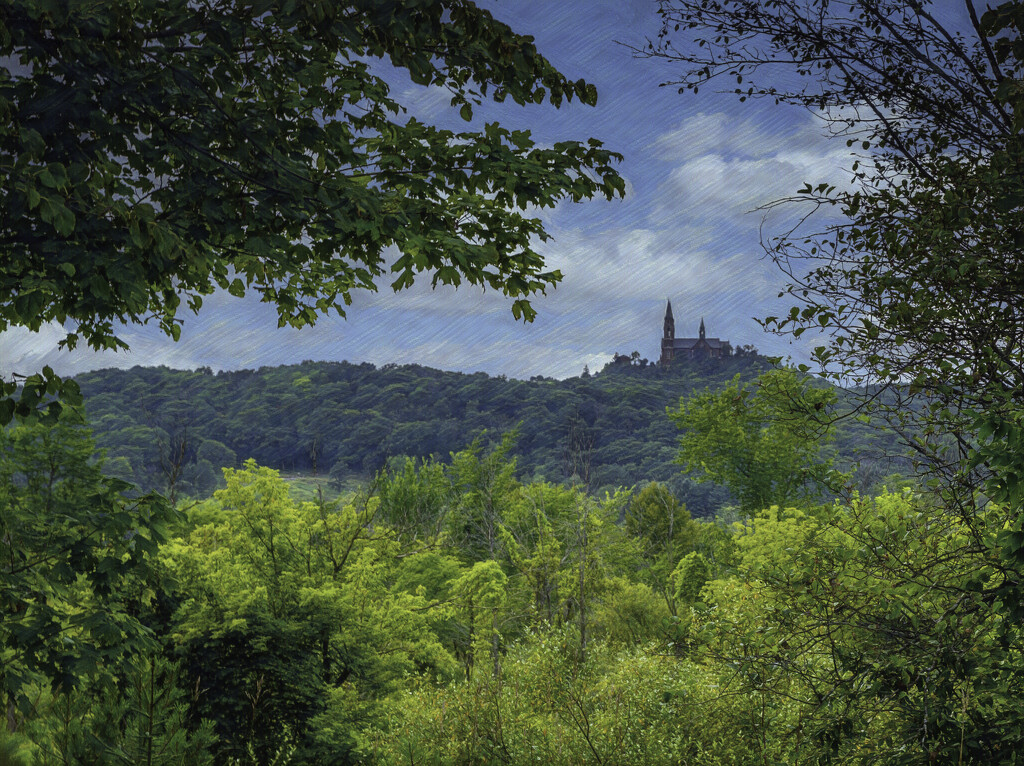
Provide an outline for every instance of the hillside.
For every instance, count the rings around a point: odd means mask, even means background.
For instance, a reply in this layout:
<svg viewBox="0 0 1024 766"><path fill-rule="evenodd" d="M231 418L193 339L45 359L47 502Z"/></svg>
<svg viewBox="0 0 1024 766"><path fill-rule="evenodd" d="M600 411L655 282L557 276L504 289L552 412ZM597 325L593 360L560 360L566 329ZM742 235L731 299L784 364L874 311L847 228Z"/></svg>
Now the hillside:
<svg viewBox="0 0 1024 766"><path fill-rule="evenodd" d="M206 494L219 482L219 467L238 464L248 458L290 473L328 475L335 481L371 475L392 459L401 456L446 458L481 436L487 442L518 426L517 468L522 477L560 482L567 474L566 451L571 430L590 445L591 487L599 491L652 479L668 483L698 516L729 500L722 488L695 484L681 475L674 460L676 433L664 410L692 391L720 387L737 374L751 379L769 366L764 358L752 355L664 368L631 364L625 356L595 375L559 380L538 378L527 381L442 371L419 366L308 362L299 365L219 373L150 368L88 372L78 378L98 444L107 449L109 470L151 488L165 488L172 475L179 494ZM842 435L839 448L849 461L868 437L862 432Z"/></svg>

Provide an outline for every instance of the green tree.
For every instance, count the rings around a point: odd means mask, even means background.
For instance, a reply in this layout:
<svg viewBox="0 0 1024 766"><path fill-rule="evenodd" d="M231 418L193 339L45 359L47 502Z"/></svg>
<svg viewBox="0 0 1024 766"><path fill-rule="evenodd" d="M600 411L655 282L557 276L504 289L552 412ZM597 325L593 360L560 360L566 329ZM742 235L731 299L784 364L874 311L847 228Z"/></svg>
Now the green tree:
<svg viewBox="0 0 1024 766"><path fill-rule="evenodd" d="M178 684L180 672L171 662L152 656L139 656L129 665L119 669L118 679L107 679L83 689L63 690L55 696L39 695L35 701L34 714L24 729L34 746L34 765L39 766L85 766L89 764L131 764L135 766L208 766L212 763L211 749L215 739L209 722L200 722L193 728L189 728L187 695Z"/></svg>
<svg viewBox="0 0 1024 766"><path fill-rule="evenodd" d="M140 649L152 647L153 634L138 616L161 586L155 567L158 546L167 538L167 526L176 518L166 500L153 495L138 496L131 484L104 476L88 431L67 412L55 425L33 424L0 430L0 610L0 677L10 725L31 708L30 694L36 684L45 684L70 691L89 681L114 673Z"/></svg>
<svg viewBox="0 0 1024 766"><path fill-rule="evenodd" d="M651 562L650 571L653 587L666 593L671 608L673 588L666 586L668 576L672 572L680 558L692 550L697 541L698 529L687 510L663 484L652 482L642 489L630 502L626 509L625 526L630 534L644 543L643 556Z"/></svg>
<svg viewBox="0 0 1024 766"><path fill-rule="evenodd" d="M221 739L220 754L245 758L251 745L261 762L268 762L291 736L306 763L339 763L351 758L359 743L359 731L378 715L379 702L413 671L422 670L446 676L454 672L455 662L430 629L427 598L417 592L389 588L398 571L398 545L388 529L375 527L375 499L348 504L295 503L277 472L248 461L242 469L226 469L226 487L189 511L189 533L163 547L162 556L183 594L172 632L185 657L190 682L202 689L192 714L212 720Z"/></svg>
<svg viewBox="0 0 1024 766"><path fill-rule="evenodd" d="M1022 182L1024 94L1020 84L1024 60L1020 45L1024 3L1009 0L981 15L974 0L959 3L959 18L938 14L935 3L892 0L850 0L833 4L812 0L782 0L778 2L669 0L661 5L665 36L650 52L685 65L679 84L692 90L714 79L736 79L740 97L764 97L817 109L835 135L851 146L851 185L834 186L812 179L796 196L819 212L792 231L782 231L764 244L791 280L786 292L795 304L786 315L766 318L767 328L784 333L825 332L814 357L822 370L846 381L870 385L864 405L902 426L920 460L925 460L956 496L948 498L959 511L973 513L974 491L987 472L963 472L963 460L975 437L975 414L983 411L1009 422L1024 403L1024 355L1020 340L1022 308L1018 286L1024 281L1024 186ZM785 68L797 77L767 76Z"/></svg>
<svg viewBox="0 0 1024 766"><path fill-rule="evenodd" d="M640 646L675 636L674 622L665 599L644 583L634 582L623 576L607 577L601 584L600 595L593 607L592 633L612 644L630 646Z"/></svg>
<svg viewBox="0 0 1024 766"><path fill-rule="evenodd" d="M498 562L490 560L476 562L452 583L451 590L453 597L464 612L466 631L463 653L467 680L471 677L476 657L483 652L490 651L493 676L500 674L500 661L501 633L500 628L501 612L507 601L507 577Z"/></svg>
<svg viewBox="0 0 1024 766"><path fill-rule="evenodd" d="M677 602L686 605L690 605L698 601L701 590L710 578L711 571L707 561L701 553L693 552L683 557L673 571L671 577L671 583L674 589L674 597Z"/></svg>
<svg viewBox="0 0 1024 766"><path fill-rule="evenodd" d="M831 458L825 458L823 445L828 439L828 431L824 426L837 395L831 388L811 385L810 380L789 369L778 369L763 374L751 385L741 385L739 375L726 387L718 391L707 390L680 402L678 409L669 409L669 417L682 432L678 460L699 481L715 481L728 487L748 513L774 505L784 506L800 499L814 499L835 479Z"/></svg>
<svg viewBox="0 0 1024 766"><path fill-rule="evenodd" d="M709 582L704 591L711 608L694 614L693 653L708 662L732 664L732 690L762 701L767 711L789 711L788 718L766 718L757 724L766 739L789 738L793 749L786 763L1014 763L1024 729L1015 701L1022 687L1017 664L1022 652L1021 630L989 606L990 587L1005 577L996 547L974 535L971 527L926 498L903 492L839 506L822 522L793 510L766 512L737 527L740 563L734 576ZM1007 523L1007 509L991 505L990 528Z"/></svg>
<svg viewBox="0 0 1024 766"><path fill-rule="evenodd" d="M502 540L500 530L520 489L520 483L515 479L516 461L511 455L517 438L516 430L503 435L502 440L484 455L480 436L466 449L452 455L448 475L456 501L446 519L446 531L463 556L471 561L494 560L501 557Z"/></svg>
<svg viewBox="0 0 1024 766"><path fill-rule="evenodd" d="M530 296L559 282L561 273L546 269L533 244L548 237L540 220L523 213L530 207L621 194L625 184L610 165L620 158L593 139L536 146L528 131L510 131L495 123L457 134L406 116L382 74L390 67L406 72L417 85L445 88L465 121L482 100L561 104L574 98L592 106L597 98L595 87L557 72L531 42L467 0L416 2L361 0L343 7L327 3L276 3L269 0L222 0L197 6L184 0L93 5L4 2L0 54L0 169L0 328L74 322L63 343L73 347L81 338L95 348L124 347L115 323L156 320L163 331L177 339L182 305L194 310L218 287L240 296L250 290L277 307L280 325L305 326L330 309L343 314L354 290L375 289L382 277L397 291L425 272L434 285L469 282L509 295L516 318L533 319ZM390 264L383 255L390 246L399 254ZM10 402L0 412L10 419Z"/></svg>
<svg viewBox="0 0 1024 766"><path fill-rule="evenodd" d="M379 477L380 514L382 519L394 528L405 540L414 541L419 539L436 540L443 529L447 512L454 503L451 486L443 465L432 460L417 461L411 457L386 470Z"/></svg>
<svg viewBox="0 0 1024 766"><path fill-rule="evenodd" d="M1020 689L1018 624L1024 612L1024 487L1020 445L1024 444L1024 348L1021 343L1024 224L1022 47L1024 2L1009 0L979 16L975 2L966 0L960 28L944 26L932 3L854 0L845 3L670 0L662 4L667 34L701 37L696 46L666 44L656 52L688 63L681 83L693 88L719 76L743 78L739 92L817 107L861 157L851 157L855 185L841 188L809 183L801 196L832 218L781 235L767 245L792 278L789 293L797 303L786 316L766 318L769 329L796 334L823 327L827 334L815 357L824 371L870 385L868 405L903 426L918 460L927 468L928 488L938 491L942 522L917 526L922 546L942 549L953 540L968 551L910 570L929 573L927 589L920 582L892 584L892 572L876 595L889 622L874 615L855 650L839 646L831 655L856 678L871 678L860 701L867 706L888 695L896 703L900 726L889 750L940 761L1010 762L1023 737L1020 723L1011 715L995 730L989 715ZM958 630L969 618L990 624L999 641L976 644ZM1000 573L978 581L946 564L976 556L975 572L993 566ZM886 649L874 670L857 664L871 642ZM787 67L802 77L761 79L767 68ZM888 521L904 536L909 516ZM984 691L976 686L976 671L991 680ZM830 631L822 608L815 630ZM935 604L945 595L954 598L956 606ZM934 607L934 615L922 618L917 609ZM955 626L946 619L947 610L958 615Z"/></svg>
<svg viewBox="0 0 1024 766"><path fill-rule="evenodd" d="M628 766L670 766L693 763L726 766L739 764L794 763L784 759L792 750L781 737L759 752L755 745L748 697L730 693L729 672L655 652L594 641L585 659L580 657L575 645L578 638L568 629L550 631L510 647L499 678L479 673L471 683L444 686L422 685L402 697L389 711L388 726L373 735L380 763L542 763L557 766L600 766L607 763ZM647 597L664 606L644 585Z"/></svg>
<svg viewBox="0 0 1024 766"><path fill-rule="evenodd" d="M199 445L196 456L197 461L206 460L217 469L237 467L238 458L236 453L221 442L214 439L207 438L202 440Z"/></svg>
<svg viewBox="0 0 1024 766"><path fill-rule="evenodd" d="M508 558L509 570L518 576L520 589L529 593L529 605L525 608L530 624L556 624L562 616L568 589L564 588L565 568L571 543L568 532L581 498L578 489L536 481L523 486L517 502L511 506L501 529L503 547Z"/></svg>

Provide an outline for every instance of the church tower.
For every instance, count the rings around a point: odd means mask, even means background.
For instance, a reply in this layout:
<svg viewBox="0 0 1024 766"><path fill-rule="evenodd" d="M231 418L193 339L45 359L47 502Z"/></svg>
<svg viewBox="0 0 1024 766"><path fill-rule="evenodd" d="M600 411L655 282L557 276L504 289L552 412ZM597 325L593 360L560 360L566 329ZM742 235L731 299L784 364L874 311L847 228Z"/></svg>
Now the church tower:
<svg viewBox="0 0 1024 766"><path fill-rule="evenodd" d="M702 316L699 324L698 337L679 338L675 337L675 324L670 301L667 301L661 344L660 365L667 365L676 360L688 360L699 361L729 357L733 352L729 341L714 337L707 337L705 323Z"/></svg>

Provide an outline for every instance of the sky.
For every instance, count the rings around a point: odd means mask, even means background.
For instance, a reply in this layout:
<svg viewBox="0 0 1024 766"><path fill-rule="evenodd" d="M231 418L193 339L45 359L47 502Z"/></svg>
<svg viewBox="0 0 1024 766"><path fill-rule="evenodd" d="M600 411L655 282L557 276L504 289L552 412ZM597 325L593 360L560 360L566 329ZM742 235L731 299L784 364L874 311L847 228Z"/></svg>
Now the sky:
<svg viewBox="0 0 1024 766"><path fill-rule="evenodd" d="M653 361L659 354L666 298L672 301L677 336L695 336L702 317L709 336L730 340L734 347L751 343L763 353L803 361L817 341L806 335L795 341L765 334L756 320L789 307L777 297L786 280L759 245L765 204L793 193L805 183L847 183L852 160L844 141L828 141L822 122L809 112L760 102L740 103L735 95L702 90L696 95L658 86L681 72L663 62L638 58L622 43L641 46L658 32L657 0L485 0L479 3L519 33L533 35L540 51L571 79L584 78L598 87L598 107L490 105L477 110L470 128L494 119L511 128L529 128L538 142L595 137L625 158L617 168L628 184L625 200L562 203L540 215L553 239L537 247L548 263L565 274L558 288L532 300L539 316L530 325L514 320L508 298L468 286L431 290L427 282L395 295L385 283L377 293L355 293L345 319L332 315L300 330L278 328L275 310L251 296L239 300L224 293L207 297L199 315L186 314L180 340L175 343L152 325L126 327L119 335L132 347L129 353L57 350L64 329L52 324L35 334L19 328L0 334L0 375L29 374L46 365L68 375L99 368L165 365L174 368L228 370L297 363L305 360L416 364L448 370L527 378L537 375L564 378L599 369L615 354L636 352ZM393 79L393 93L420 119L465 131L445 92Z"/></svg>

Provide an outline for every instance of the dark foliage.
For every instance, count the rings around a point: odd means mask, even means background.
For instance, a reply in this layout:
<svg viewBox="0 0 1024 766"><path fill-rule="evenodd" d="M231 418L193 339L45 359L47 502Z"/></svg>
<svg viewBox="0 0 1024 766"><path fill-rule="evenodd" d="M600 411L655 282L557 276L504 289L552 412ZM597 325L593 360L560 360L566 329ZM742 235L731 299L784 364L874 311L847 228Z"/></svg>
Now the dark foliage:
<svg viewBox="0 0 1024 766"><path fill-rule="evenodd" d="M591 377L523 381L485 375L445 372L420 366L306 362L299 365L213 374L208 368L191 372L157 368L95 371L79 378L98 443L107 448L111 465L142 485L196 495L210 492L219 473L216 461L253 459L286 472L313 473L339 480L368 477L396 456L448 458L486 430L485 442L518 425L517 459L520 476L558 482L566 478L564 454L570 427L583 428L592 439L591 486L599 491L649 480L666 482L695 516L706 515L730 499L724 489L713 485L697 485L682 475L676 462L678 433L664 412L698 389L723 387L737 373L749 380L769 366L764 357L750 356L666 368L613 363ZM867 431L849 428L839 434L840 452L850 461L864 459L864 481L876 481L893 470L876 459L886 445L869 443Z"/></svg>

